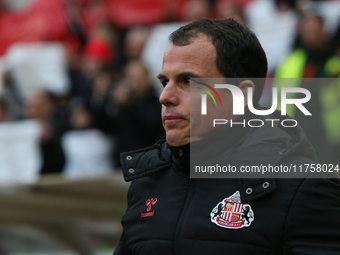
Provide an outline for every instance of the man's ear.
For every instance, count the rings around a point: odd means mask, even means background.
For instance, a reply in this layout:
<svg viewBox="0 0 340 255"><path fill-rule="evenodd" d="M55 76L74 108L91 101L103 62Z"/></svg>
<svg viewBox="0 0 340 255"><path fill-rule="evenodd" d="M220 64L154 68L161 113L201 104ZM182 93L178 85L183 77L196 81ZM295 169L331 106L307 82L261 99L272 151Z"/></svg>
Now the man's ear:
<svg viewBox="0 0 340 255"><path fill-rule="evenodd" d="M248 105L248 88L252 88L252 96L251 94L252 98L253 98L255 91L255 87L254 83L250 80L245 80L241 82L238 87L240 88L243 93L244 97L244 107L247 107Z"/></svg>

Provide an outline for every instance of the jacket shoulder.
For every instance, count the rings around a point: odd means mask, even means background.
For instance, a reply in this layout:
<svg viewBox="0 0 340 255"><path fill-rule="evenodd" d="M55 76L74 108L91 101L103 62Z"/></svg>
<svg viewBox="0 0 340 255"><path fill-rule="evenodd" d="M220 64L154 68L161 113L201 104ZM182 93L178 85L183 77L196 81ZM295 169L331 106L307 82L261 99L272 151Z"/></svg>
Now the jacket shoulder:
<svg viewBox="0 0 340 255"><path fill-rule="evenodd" d="M123 153L120 154L120 158L122 167L122 171L124 176L124 180L128 182L133 180L138 179L153 173L169 168L171 165L171 152L164 138L163 138L152 146L141 149Z"/></svg>

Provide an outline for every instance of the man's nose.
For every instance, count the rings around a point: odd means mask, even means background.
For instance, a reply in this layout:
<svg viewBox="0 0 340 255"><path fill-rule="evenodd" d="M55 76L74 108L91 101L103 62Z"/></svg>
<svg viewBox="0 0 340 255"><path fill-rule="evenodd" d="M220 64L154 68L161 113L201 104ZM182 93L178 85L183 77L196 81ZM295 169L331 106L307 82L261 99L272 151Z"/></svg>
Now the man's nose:
<svg viewBox="0 0 340 255"><path fill-rule="evenodd" d="M164 88L160 96L159 100L161 104L165 106L174 105L174 106L178 105L180 100L179 95L180 97L179 92L176 88L176 87L175 83L171 82L169 82Z"/></svg>

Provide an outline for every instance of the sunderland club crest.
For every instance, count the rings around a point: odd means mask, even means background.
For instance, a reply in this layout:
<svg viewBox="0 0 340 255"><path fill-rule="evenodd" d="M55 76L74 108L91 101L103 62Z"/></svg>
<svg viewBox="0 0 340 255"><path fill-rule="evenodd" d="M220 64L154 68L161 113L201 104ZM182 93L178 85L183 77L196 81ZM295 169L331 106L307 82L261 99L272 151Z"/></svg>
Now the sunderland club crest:
<svg viewBox="0 0 340 255"><path fill-rule="evenodd" d="M249 227L254 219L254 214L249 204L242 204L239 191L236 191L233 195L224 199L215 206L210 214L211 218L211 222L212 222L219 226L224 228L235 229L239 229L245 227Z"/></svg>

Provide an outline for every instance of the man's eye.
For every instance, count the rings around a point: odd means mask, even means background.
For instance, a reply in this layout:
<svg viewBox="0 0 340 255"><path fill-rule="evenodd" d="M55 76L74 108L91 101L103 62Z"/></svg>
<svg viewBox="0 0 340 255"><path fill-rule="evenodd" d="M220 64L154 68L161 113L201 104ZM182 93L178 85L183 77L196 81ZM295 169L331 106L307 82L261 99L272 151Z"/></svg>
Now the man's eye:
<svg viewBox="0 0 340 255"><path fill-rule="evenodd" d="M188 77L189 78L184 78L184 83L189 84L190 84L190 78Z"/></svg>
<svg viewBox="0 0 340 255"><path fill-rule="evenodd" d="M169 80L162 80L161 83L163 86L164 87L168 84Z"/></svg>

